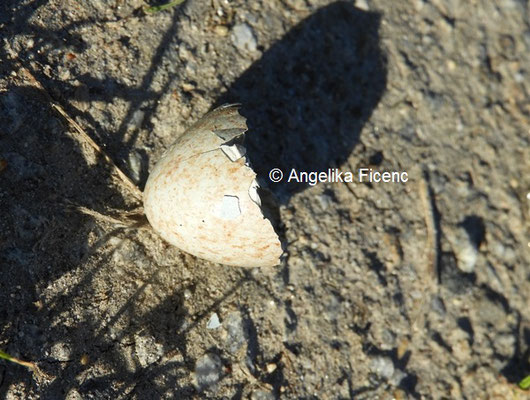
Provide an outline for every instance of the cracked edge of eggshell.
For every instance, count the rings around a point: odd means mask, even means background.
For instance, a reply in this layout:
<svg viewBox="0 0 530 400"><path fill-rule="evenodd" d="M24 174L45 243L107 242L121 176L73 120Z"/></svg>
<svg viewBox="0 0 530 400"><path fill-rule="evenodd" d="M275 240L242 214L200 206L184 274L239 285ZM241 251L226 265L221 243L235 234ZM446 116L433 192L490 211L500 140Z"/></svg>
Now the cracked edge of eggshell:
<svg viewBox="0 0 530 400"><path fill-rule="evenodd" d="M282 240L277 227L279 222L270 217L272 213L265 209L258 191L261 187L256 179L257 175L251 166L251 162L247 155L246 147L241 143L236 142L248 131L245 117L239 112L240 104L235 104L226 104L219 107L220 108L237 107L237 112L244 120L244 128L212 130L215 135L223 141L218 147L230 161L235 162L243 158L245 158L244 167L249 168L255 176L250 185L248 191L248 195L252 202L258 206L263 219L267 220L271 225L283 252L285 252L285 244ZM239 208L239 198L226 194L223 199L221 214L227 219L232 219L236 212L236 206L234 200L229 200L230 196L238 199L237 206ZM284 253L277 259L279 264Z"/></svg>

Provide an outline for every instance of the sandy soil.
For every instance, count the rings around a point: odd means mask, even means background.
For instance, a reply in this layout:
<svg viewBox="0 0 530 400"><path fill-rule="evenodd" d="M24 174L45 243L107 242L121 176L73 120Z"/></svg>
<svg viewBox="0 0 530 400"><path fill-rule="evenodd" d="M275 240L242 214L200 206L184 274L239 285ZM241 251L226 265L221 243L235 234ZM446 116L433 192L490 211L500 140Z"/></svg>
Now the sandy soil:
<svg viewBox="0 0 530 400"><path fill-rule="evenodd" d="M0 349L22 359L35 362L48 377L36 376L24 367L0 360L0 395L8 399L159 399L163 398L300 399L522 399L530 397L516 383L530 373L530 173L530 6L519 0L435 0L331 2L320 0L191 1L151 15L142 10L151 3L140 0L3 0L0 5L0 289ZM219 103L240 102L251 129L247 135L248 155L259 175L279 200L282 223L288 245L285 260L276 268L237 268L209 263L171 247L150 230L114 224L82 213L79 206L113 217L140 205L107 163L52 106L60 105L142 189L156 160L187 127ZM270 168L284 171L371 170L408 172L407 183L358 182L309 184L267 181Z"/></svg>

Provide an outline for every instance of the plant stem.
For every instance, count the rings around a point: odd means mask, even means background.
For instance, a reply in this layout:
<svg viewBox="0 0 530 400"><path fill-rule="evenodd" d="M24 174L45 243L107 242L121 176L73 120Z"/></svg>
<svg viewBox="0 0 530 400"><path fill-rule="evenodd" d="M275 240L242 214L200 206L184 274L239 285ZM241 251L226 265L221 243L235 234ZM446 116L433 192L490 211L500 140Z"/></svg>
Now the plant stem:
<svg viewBox="0 0 530 400"><path fill-rule="evenodd" d="M145 8L145 12L149 13L153 13L165 10L171 8L180 4L184 2L186 0L175 0L168 3L162 5Z"/></svg>
<svg viewBox="0 0 530 400"><path fill-rule="evenodd" d="M16 358L1 350L0 351L0 358L4 359L11 362L24 366L34 371L37 368L35 364L31 362L21 360Z"/></svg>

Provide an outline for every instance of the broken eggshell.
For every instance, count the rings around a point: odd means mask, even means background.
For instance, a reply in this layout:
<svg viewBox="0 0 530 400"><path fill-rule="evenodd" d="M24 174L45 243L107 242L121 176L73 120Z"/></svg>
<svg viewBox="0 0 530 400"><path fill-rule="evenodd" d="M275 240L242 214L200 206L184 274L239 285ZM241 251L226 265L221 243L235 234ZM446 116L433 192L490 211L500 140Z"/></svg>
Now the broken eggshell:
<svg viewBox="0 0 530 400"><path fill-rule="evenodd" d="M210 112L192 126L166 151L149 176L144 192L144 205L145 213L152 227L167 241L184 251L209 261L236 266L273 266L279 264L283 252L280 241L269 219L265 218L262 209L256 175L245 158L245 149L239 141L247 129L245 118L238 113L238 105L224 105Z"/></svg>

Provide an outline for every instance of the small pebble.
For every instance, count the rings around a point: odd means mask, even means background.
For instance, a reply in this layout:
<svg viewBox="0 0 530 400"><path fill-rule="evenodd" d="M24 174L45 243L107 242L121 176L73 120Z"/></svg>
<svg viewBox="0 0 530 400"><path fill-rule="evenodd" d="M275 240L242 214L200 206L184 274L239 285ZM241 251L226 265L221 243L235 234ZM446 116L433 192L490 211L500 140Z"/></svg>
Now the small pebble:
<svg viewBox="0 0 530 400"><path fill-rule="evenodd" d="M157 361L162 357L163 353L163 345L157 342L153 336L145 336L135 335L135 353L140 365L143 367L145 367Z"/></svg>
<svg viewBox="0 0 530 400"><path fill-rule="evenodd" d="M50 352L50 356L52 357L57 361L67 361L70 359L71 355L71 351L70 347L66 343L60 342L58 342L53 345Z"/></svg>
<svg viewBox="0 0 530 400"><path fill-rule="evenodd" d="M196 382L197 386L200 391L204 390L217 383L221 377L222 369L222 362L220 358L215 354L206 354L197 361L195 371Z"/></svg>
<svg viewBox="0 0 530 400"><path fill-rule="evenodd" d="M227 340L226 338L228 348L231 353L236 353L243 345L246 342L245 337L245 333L241 316L238 312L232 312L227 316L225 320L225 324L227 331Z"/></svg>
<svg viewBox="0 0 530 400"><path fill-rule="evenodd" d="M366 0L356 0L355 4L356 8L357 8L364 11L369 11L369 6Z"/></svg>
<svg viewBox="0 0 530 400"><path fill-rule="evenodd" d="M66 395L65 399L68 400L82 400L83 398L77 390L73 389L71 389Z"/></svg>
<svg viewBox="0 0 530 400"><path fill-rule="evenodd" d="M478 255L478 252L476 248L468 242L466 244L461 246L459 250L456 254L458 264L457 264L460 270L465 273L472 273L474 270Z"/></svg>
<svg viewBox="0 0 530 400"><path fill-rule="evenodd" d="M327 210L333 202L333 198L329 195L325 193L321 193L317 198L320 203L321 207L325 210Z"/></svg>
<svg viewBox="0 0 530 400"><path fill-rule="evenodd" d="M507 359L513 357L515 347L516 339L514 335L510 333L503 333L496 336L494 342L494 347L497 354Z"/></svg>
<svg viewBox="0 0 530 400"><path fill-rule="evenodd" d="M213 313L207 323L207 329L212 329L210 330L217 329L221 326L221 324L217 313Z"/></svg>
<svg viewBox="0 0 530 400"><path fill-rule="evenodd" d="M132 180L136 183L140 182L141 172L142 162L141 157L139 153L135 151L132 151L129 155L129 157L128 162Z"/></svg>
<svg viewBox="0 0 530 400"><path fill-rule="evenodd" d="M185 92L190 92L194 90L195 89L195 85L193 84L184 82L182 85L182 90Z"/></svg>
<svg viewBox="0 0 530 400"><path fill-rule="evenodd" d="M442 298L438 296L436 296L432 298L431 303L431 309L436 312L439 316L445 316L446 312L446 308Z"/></svg>
<svg viewBox="0 0 530 400"><path fill-rule="evenodd" d="M273 400L276 398L272 392L261 390L257 390L253 392L251 396L251 400Z"/></svg>
<svg viewBox="0 0 530 400"><path fill-rule="evenodd" d="M457 266L463 273L473 273L478 257L478 250L474 243L473 243L464 228L459 227L449 233L449 237L457 262Z"/></svg>
<svg viewBox="0 0 530 400"><path fill-rule="evenodd" d="M57 70L58 76L60 80L65 81L69 80L71 76L70 70L68 68L60 67Z"/></svg>
<svg viewBox="0 0 530 400"><path fill-rule="evenodd" d="M388 357L379 356L372 359L371 366L372 371L381 377L386 379L390 379L394 373L394 365L392 360Z"/></svg>
<svg viewBox="0 0 530 400"><path fill-rule="evenodd" d="M89 358L88 354L83 354L82 356L81 354L80 361L79 359L80 364L84 366L88 365L90 361L90 356Z"/></svg>
<svg viewBox="0 0 530 400"><path fill-rule="evenodd" d="M224 25L218 25L214 27L214 33L217 35L222 37L227 36L227 35L229 31L228 27Z"/></svg>
<svg viewBox="0 0 530 400"><path fill-rule="evenodd" d="M133 113L132 117L129 122L128 127L131 128L136 128L136 129L140 128L144 120L145 114L145 113L142 109L138 109Z"/></svg>
<svg viewBox="0 0 530 400"><path fill-rule="evenodd" d="M248 51L252 52L256 51L257 47L257 42L254 34L252 29L247 23L241 23L234 26L232 32L231 38L233 43L239 50L244 51Z"/></svg>
<svg viewBox="0 0 530 400"><path fill-rule="evenodd" d="M274 363L268 363L266 366L267 373L272 373L277 369L277 365Z"/></svg>

